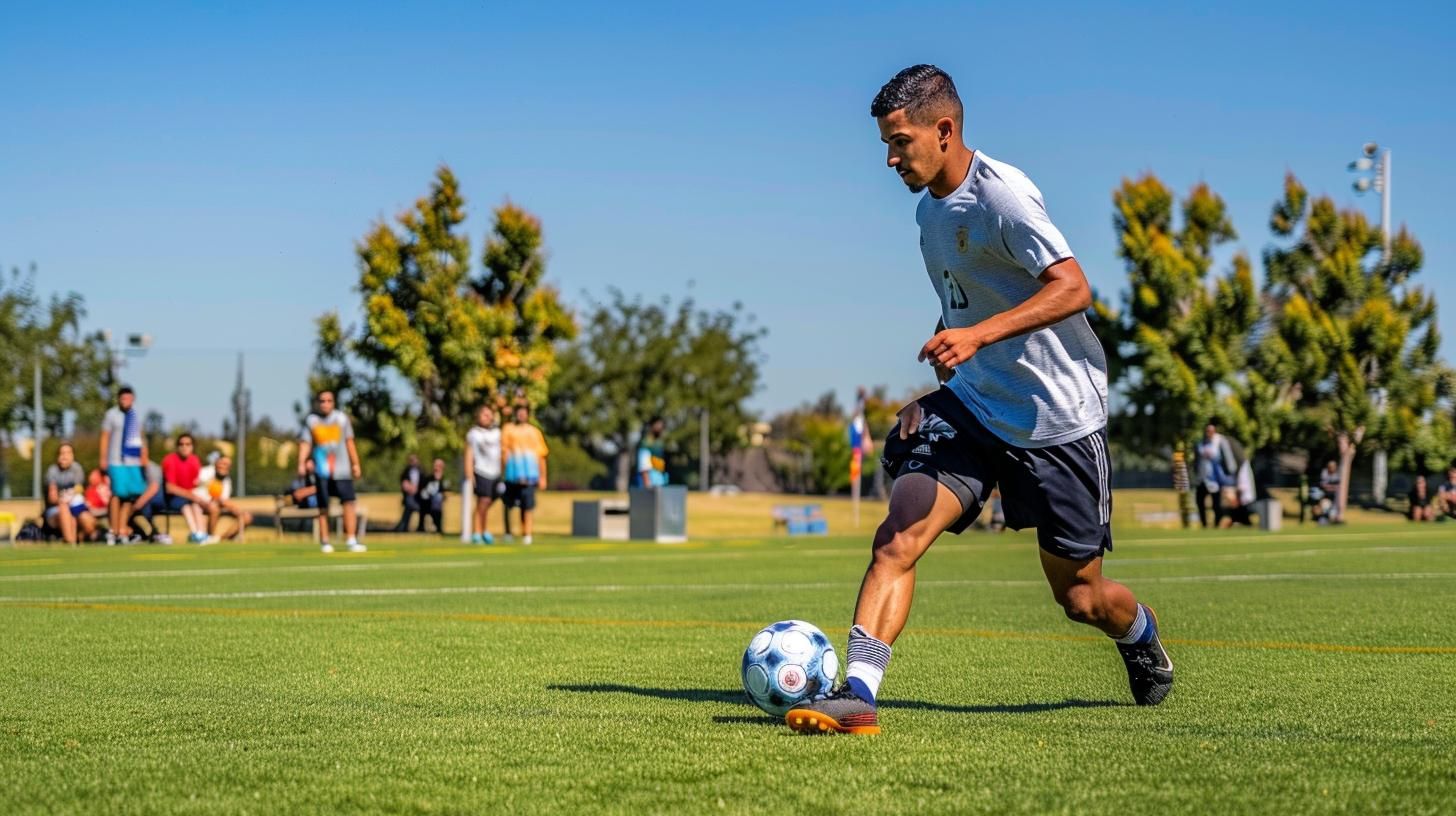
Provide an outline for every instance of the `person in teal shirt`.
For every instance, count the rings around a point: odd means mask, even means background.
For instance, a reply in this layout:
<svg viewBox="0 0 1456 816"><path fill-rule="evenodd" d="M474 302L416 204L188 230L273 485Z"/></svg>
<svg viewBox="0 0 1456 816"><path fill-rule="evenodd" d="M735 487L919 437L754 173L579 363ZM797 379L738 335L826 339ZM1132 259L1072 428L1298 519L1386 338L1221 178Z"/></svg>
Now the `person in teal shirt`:
<svg viewBox="0 0 1456 816"><path fill-rule="evenodd" d="M636 470L639 487L660 487L668 484L665 459L665 450L663 438L665 423L661 417L653 417L646 426L638 445Z"/></svg>

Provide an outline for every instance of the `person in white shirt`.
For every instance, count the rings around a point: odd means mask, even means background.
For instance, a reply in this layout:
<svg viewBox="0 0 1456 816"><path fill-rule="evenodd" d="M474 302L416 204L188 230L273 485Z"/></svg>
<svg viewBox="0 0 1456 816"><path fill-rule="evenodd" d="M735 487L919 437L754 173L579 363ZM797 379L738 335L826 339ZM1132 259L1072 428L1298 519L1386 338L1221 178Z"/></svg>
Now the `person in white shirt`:
<svg viewBox="0 0 1456 816"><path fill-rule="evenodd" d="M465 448L465 472L472 477L472 491L475 497L471 543L493 545L494 539L488 529L488 513L501 486L502 465L501 446L501 430L497 424L494 410L487 404L479 409L476 416L476 425L467 432Z"/></svg>
<svg viewBox="0 0 1456 816"><path fill-rule="evenodd" d="M244 534L246 527L252 520L252 515L232 500L232 485L230 476L231 460L229 456L220 456L212 465L204 466L199 473L194 492L207 515L207 539L203 543L216 543L219 539L217 532L220 519L223 514L233 515L237 523L224 537L230 540L238 538Z"/></svg>

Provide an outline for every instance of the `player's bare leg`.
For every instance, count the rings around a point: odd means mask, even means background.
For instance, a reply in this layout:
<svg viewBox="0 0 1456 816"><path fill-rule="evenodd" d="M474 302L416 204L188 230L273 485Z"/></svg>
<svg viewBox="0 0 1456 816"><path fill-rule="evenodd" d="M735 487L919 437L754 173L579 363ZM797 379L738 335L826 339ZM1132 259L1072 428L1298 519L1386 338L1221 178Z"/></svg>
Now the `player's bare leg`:
<svg viewBox="0 0 1456 816"><path fill-rule="evenodd" d="M1159 639L1156 615L1150 608L1137 602L1132 592L1125 586L1102 575L1102 557L1079 561L1059 557L1041 550L1041 562L1054 597L1071 620L1094 626L1115 640L1126 666L1134 699L1140 705L1158 705L1166 696L1173 685L1173 666Z"/></svg>
<svg viewBox="0 0 1456 816"><path fill-rule="evenodd" d="M888 515L876 531L871 562L863 579L854 616L854 624L887 645L892 644L901 632L908 618L915 585L915 565L936 538L962 514L963 508L953 493L930 476L912 473L897 479L893 484Z"/></svg>
<svg viewBox="0 0 1456 816"><path fill-rule="evenodd" d="M964 508L952 492L927 474L908 474L896 479L892 488L889 513L875 533L871 562L863 579L856 608L847 657L847 681L839 691L787 712L786 723L795 730L805 733L828 733L879 734L875 696L889 657L890 646L904 628L913 598L916 563L940 534L960 517Z"/></svg>

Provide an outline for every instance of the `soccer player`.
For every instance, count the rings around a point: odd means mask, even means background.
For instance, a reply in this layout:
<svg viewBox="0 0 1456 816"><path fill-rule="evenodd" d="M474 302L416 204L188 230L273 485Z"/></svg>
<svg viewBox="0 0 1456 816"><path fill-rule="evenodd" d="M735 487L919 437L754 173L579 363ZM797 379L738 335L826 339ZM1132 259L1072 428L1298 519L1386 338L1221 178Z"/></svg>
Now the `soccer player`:
<svg viewBox="0 0 1456 816"><path fill-rule="evenodd" d="M488 528L488 512L495 499L502 475L502 459L501 430L496 423L495 411L488 405L482 405L477 412L475 425L467 432L465 450L465 472L472 477L472 490L475 500L471 543L489 545L495 542ZM505 511L508 520L509 506ZM469 498L462 496L463 501Z"/></svg>
<svg viewBox="0 0 1456 816"><path fill-rule="evenodd" d="M300 442L297 475L302 478L307 475L305 460L313 458L318 500L321 550L331 554L334 550L328 539L328 517L330 498L337 497L342 505L348 552L363 552L367 549L356 537L357 522L354 480L360 477L361 471L351 422L346 414L336 408L334 392L322 391L315 397L316 409L306 417Z"/></svg>
<svg viewBox="0 0 1456 816"><path fill-rule="evenodd" d="M521 511L523 536L522 544L532 545L533 513L536 503L536 490L546 486L546 462L549 450L541 431L530 422L529 409L524 403L515 407L515 422L502 428L501 443L504 468L506 515L509 520L510 507L519 507ZM507 523L507 536L509 539L509 523Z"/></svg>
<svg viewBox="0 0 1456 816"><path fill-rule="evenodd" d="M1106 432L1106 361L1083 312L1092 304L1089 286L1065 239L1049 219L1039 191L1020 170L971 149L962 141L963 108L951 78L935 66L919 65L903 70L881 89L870 107L888 151L887 162L913 194L926 191L917 208L923 260L941 305L942 324L920 350L920 358L938 367L943 387L903 407L881 457L894 481L887 518L876 531L871 561L861 585L848 644L846 682L833 692L787 713L789 727L804 732L879 733L876 700L895 640L906 624L914 587L916 562L943 531L959 533L974 521L994 487L1000 486L1007 524L1014 529L1037 527L1042 568L1055 598L1070 619L1096 627L1114 640L1125 662L1134 699L1142 706L1160 703L1172 687L1173 667L1160 643L1156 618L1127 588L1101 575L1102 554L1111 547L1109 474Z"/></svg>

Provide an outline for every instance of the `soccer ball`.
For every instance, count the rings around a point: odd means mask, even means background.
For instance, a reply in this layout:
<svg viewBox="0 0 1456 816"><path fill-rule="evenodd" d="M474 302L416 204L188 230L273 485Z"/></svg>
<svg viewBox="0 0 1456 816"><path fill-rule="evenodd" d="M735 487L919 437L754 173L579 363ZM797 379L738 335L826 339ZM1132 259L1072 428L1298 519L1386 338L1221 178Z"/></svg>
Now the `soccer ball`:
<svg viewBox="0 0 1456 816"><path fill-rule="evenodd" d="M769 714L783 716L794 706L818 694L829 692L838 676L838 658L827 636L812 624L799 620L784 620L769 625L754 636L743 655L741 673L745 691L750 701Z"/></svg>

